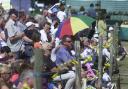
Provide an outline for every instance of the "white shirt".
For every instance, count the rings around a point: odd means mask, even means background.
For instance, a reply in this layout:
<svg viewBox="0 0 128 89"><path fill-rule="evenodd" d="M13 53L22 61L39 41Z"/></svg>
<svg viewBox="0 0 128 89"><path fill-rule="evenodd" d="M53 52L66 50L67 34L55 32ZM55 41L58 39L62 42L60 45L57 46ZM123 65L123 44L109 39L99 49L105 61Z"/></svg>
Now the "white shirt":
<svg viewBox="0 0 128 89"><path fill-rule="evenodd" d="M66 17L66 13L64 11L60 11L57 13L57 17L60 21L61 23Z"/></svg>
<svg viewBox="0 0 128 89"><path fill-rule="evenodd" d="M106 73L104 73L102 79L105 81L111 81L111 80L110 76Z"/></svg>
<svg viewBox="0 0 128 89"><path fill-rule="evenodd" d="M21 34L21 31L18 25L11 19L9 19L5 26L5 28L6 28L8 33L8 37L13 37L14 36ZM16 52L22 50L24 50L23 40L21 39L15 40L15 42L11 43L10 39L8 38L7 40L7 44L10 48L12 53L13 52Z"/></svg>
<svg viewBox="0 0 128 89"><path fill-rule="evenodd" d="M104 48L102 52L103 54L104 55L105 55L107 60L111 59L110 58L110 53L107 48Z"/></svg>
<svg viewBox="0 0 128 89"><path fill-rule="evenodd" d="M82 58L86 58L91 55L93 54L92 51L93 50L89 48L85 48L83 52L80 54Z"/></svg>
<svg viewBox="0 0 128 89"><path fill-rule="evenodd" d="M40 29L41 39L42 42L47 42L48 41L47 34L43 29L41 31Z"/></svg>
<svg viewBox="0 0 128 89"><path fill-rule="evenodd" d="M51 31L52 40L55 39L55 35L58 29L59 28L54 28L53 24L51 27L50 33Z"/></svg>

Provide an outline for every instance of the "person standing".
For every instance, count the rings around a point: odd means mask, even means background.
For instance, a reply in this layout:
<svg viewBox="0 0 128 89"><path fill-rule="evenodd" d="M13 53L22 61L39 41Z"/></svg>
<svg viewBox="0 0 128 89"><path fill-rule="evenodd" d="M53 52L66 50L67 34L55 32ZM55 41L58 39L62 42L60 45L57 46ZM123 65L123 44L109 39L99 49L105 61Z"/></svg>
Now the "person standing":
<svg viewBox="0 0 128 89"><path fill-rule="evenodd" d="M57 12L57 18L58 18L60 22L64 22L62 21L68 16L66 16L64 4L61 4L60 7L60 11Z"/></svg>
<svg viewBox="0 0 128 89"><path fill-rule="evenodd" d="M96 11L94 7L94 4L92 3L91 2L90 7L87 12L88 16L93 17L91 18L96 18Z"/></svg>
<svg viewBox="0 0 128 89"><path fill-rule="evenodd" d="M99 15L98 26L99 36L104 38L103 39L103 40L107 40L107 26L105 20L105 14L101 13L101 15Z"/></svg>

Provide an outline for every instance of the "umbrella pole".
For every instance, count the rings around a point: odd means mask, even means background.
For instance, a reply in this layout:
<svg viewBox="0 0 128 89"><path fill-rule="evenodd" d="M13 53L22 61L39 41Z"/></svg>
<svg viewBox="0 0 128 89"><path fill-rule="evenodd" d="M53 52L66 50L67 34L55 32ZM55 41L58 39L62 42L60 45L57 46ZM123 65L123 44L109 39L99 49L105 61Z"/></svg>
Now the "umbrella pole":
<svg viewBox="0 0 128 89"><path fill-rule="evenodd" d="M34 60L35 58L34 65L34 72L35 76L34 89L42 89L42 75L41 77L42 72L43 58L43 51L40 49L34 49Z"/></svg>
<svg viewBox="0 0 128 89"><path fill-rule="evenodd" d="M76 65L76 84L75 89L81 89L81 63L79 59L80 59L80 41L75 41L75 46L76 58L77 62L78 60L78 65Z"/></svg>

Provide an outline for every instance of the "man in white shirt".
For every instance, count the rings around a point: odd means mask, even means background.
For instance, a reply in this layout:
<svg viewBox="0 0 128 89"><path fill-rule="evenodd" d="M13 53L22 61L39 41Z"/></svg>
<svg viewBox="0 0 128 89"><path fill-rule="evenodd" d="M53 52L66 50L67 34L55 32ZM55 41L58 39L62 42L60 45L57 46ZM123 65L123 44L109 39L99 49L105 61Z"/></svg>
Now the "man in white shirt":
<svg viewBox="0 0 128 89"><path fill-rule="evenodd" d="M48 40L48 33L49 33L51 28L51 24L48 22L47 21L44 25L43 29L41 31L40 29L41 39L42 42L47 42Z"/></svg>
<svg viewBox="0 0 128 89"><path fill-rule="evenodd" d="M57 18L61 21L59 22L63 22L63 20L67 17L65 11L64 13L65 8L63 4L61 4L60 7L60 11L58 11L57 16Z"/></svg>
<svg viewBox="0 0 128 89"><path fill-rule="evenodd" d="M32 40L26 37L23 31L21 31L21 29L18 25L17 23L18 19L17 21L18 17L18 12L14 9L13 11L13 8L11 12L10 10L10 17L5 26L5 28L7 32L7 44L9 48L10 46L11 52L13 52L15 55L17 60L18 59L20 58L20 51L24 51L24 46L23 41L32 42Z"/></svg>

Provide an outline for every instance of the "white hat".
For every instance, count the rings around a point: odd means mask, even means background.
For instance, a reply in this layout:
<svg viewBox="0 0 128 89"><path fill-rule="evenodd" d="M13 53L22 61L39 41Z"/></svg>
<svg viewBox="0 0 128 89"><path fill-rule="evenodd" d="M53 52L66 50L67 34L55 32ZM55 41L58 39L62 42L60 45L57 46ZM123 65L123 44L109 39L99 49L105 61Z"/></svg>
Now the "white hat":
<svg viewBox="0 0 128 89"><path fill-rule="evenodd" d="M27 21L26 26L29 27L32 25L36 25L32 22L28 22Z"/></svg>
<svg viewBox="0 0 128 89"><path fill-rule="evenodd" d="M113 31L115 29L113 27L109 27L109 31Z"/></svg>

